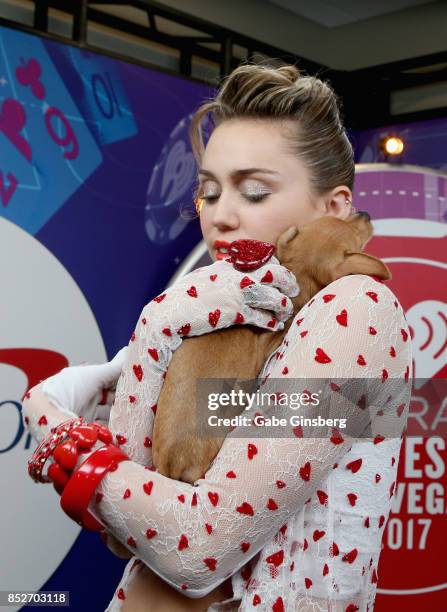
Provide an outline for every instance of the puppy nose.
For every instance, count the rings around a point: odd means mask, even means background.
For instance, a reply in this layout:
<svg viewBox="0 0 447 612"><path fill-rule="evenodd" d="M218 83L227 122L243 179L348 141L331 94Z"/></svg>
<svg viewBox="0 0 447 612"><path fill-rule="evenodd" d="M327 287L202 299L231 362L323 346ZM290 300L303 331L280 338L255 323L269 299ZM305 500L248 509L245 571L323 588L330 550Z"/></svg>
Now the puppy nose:
<svg viewBox="0 0 447 612"><path fill-rule="evenodd" d="M371 218L368 212L364 211L360 211L357 213L359 216L366 217L367 221L370 221L371 219Z"/></svg>

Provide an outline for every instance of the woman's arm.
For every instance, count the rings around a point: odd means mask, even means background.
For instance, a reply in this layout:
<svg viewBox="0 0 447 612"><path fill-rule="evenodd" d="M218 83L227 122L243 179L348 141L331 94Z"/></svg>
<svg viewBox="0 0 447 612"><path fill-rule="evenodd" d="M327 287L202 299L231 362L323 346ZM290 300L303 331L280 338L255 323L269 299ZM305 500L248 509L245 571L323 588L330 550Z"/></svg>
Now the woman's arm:
<svg viewBox="0 0 447 612"><path fill-rule="evenodd" d="M340 462L354 440L346 435L342 441L325 438L290 437L269 439L250 436L244 428L237 428L228 435L205 477L192 485L169 479L133 461L122 461L116 470L105 475L92 500L90 509L111 533L150 568L172 586L190 597L202 597L248 562L303 505L336 462ZM270 378L297 379L297 391L302 391L313 379L371 379L379 384L389 378L409 381L411 362L410 336L403 312L394 295L384 286L363 275L353 275L335 281L308 303L294 320L282 348L282 358L274 360ZM122 390L123 397L132 395L132 364L140 362L145 350L141 319L136 328L137 340L129 345L130 354L121 379L130 387ZM393 401L386 401L385 390L373 397L378 413L386 416L397 409ZM362 407L344 398L345 417L367 414ZM407 411L399 411L403 431Z"/></svg>
<svg viewBox="0 0 447 612"><path fill-rule="evenodd" d="M26 429L39 444L50 432L51 428L55 427L61 423L77 416L71 415L67 412L61 410L53 404L42 390L43 381L26 393L22 403L22 418Z"/></svg>

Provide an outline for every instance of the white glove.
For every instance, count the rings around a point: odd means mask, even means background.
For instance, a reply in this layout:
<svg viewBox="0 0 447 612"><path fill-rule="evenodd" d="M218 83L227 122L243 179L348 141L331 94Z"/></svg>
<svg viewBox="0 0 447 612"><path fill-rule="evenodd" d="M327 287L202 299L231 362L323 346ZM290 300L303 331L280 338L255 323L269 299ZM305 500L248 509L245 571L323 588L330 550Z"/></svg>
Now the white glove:
<svg viewBox="0 0 447 612"><path fill-rule="evenodd" d="M128 346L121 349L109 363L95 365L82 365L66 367L56 374L46 379L41 385L41 389L55 406L61 411L72 417L81 416L88 422L95 421L107 424L109 419L110 407L114 399L116 384L126 360ZM103 389L109 389L105 405L100 405Z"/></svg>

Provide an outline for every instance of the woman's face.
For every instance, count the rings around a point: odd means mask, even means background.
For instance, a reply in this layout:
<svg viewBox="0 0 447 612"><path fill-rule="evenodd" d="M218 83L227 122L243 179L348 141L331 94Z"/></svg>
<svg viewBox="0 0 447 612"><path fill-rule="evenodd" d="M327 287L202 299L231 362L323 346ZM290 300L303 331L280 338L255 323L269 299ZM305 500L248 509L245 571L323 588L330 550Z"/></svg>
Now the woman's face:
<svg viewBox="0 0 447 612"><path fill-rule="evenodd" d="M282 135L280 124L266 121L238 120L225 121L213 131L206 146L199 171L199 196L204 199L200 214L200 222L203 236L212 259L216 261L217 251L214 241L219 240L229 242L239 239L254 239L275 244L279 236L291 225L299 227L327 214L345 218L351 213L351 206L346 204L346 198L352 199L352 194L348 187L341 186L318 198L311 196L308 171L302 162L286 150L286 143Z"/></svg>

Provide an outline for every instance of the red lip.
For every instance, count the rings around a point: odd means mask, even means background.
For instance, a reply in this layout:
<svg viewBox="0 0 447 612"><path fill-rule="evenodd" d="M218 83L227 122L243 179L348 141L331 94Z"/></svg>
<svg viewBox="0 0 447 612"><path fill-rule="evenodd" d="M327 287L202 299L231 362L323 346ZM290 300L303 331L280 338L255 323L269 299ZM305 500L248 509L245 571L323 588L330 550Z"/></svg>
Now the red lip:
<svg viewBox="0 0 447 612"><path fill-rule="evenodd" d="M230 247L230 243L224 240L215 240L213 245L215 249L221 248L221 247L225 248L229 248Z"/></svg>

